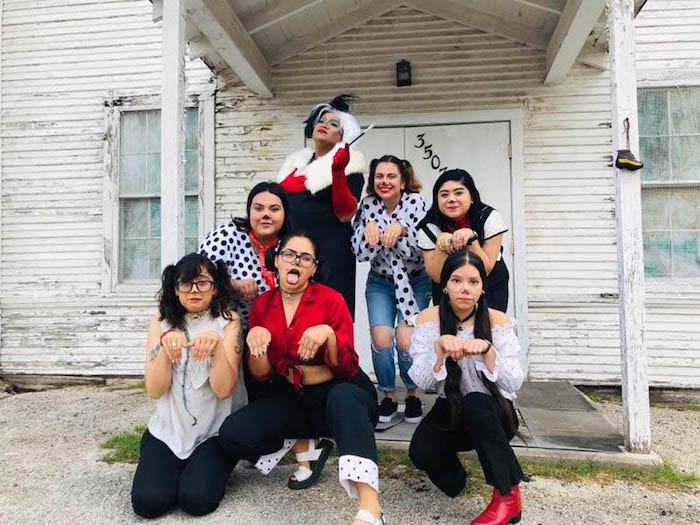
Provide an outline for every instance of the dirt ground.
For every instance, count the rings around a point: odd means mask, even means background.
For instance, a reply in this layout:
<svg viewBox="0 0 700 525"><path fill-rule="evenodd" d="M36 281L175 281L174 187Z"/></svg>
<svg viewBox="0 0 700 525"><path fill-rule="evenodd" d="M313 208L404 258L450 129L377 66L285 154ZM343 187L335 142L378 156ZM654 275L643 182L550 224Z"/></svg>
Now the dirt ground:
<svg viewBox="0 0 700 525"><path fill-rule="evenodd" d="M35 523L82 524L143 522L131 511L129 494L135 465L109 464L99 461L106 451L99 447L110 434L134 430L134 426L147 422L153 406L142 393L113 388L73 387L60 390L0 396L0 523L25 524ZM565 483L554 479L539 478L523 485L523 524L700 524L700 491L665 493L619 482L604 486L587 482ZM196 520L200 523L255 524L325 524L348 523L355 512L355 503L347 498L338 483L336 465L328 464L320 483L307 491L291 491L286 488L286 478L292 472L293 466L278 467L266 478L254 470L238 467L219 509L210 515ZM405 479L381 479L381 498L388 524L466 524L485 506L481 496L463 496L453 499L443 496L427 479L409 476ZM700 413L653 408L654 450L686 471L700 472L699 434ZM193 519L176 509L155 523L178 523ZM606 402L602 408L611 419L621 425L621 414L618 406Z"/></svg>

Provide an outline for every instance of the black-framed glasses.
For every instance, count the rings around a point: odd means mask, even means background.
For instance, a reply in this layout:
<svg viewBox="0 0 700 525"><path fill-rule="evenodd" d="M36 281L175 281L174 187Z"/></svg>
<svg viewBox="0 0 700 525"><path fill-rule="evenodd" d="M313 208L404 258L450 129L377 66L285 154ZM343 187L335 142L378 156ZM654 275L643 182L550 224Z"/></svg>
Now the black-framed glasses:
<svg viewBox="0 0 700 525"><path fill-rule="evenodd" d="M214 286L214 282L209 280L201 280L193 282L177 282L177 289L179 292L186 293L190 292L195 286L199 292L207 292L211 290Z"/></svg>
<svg viewBox="0 0 700 525"><path fill-rule="evenodd" d="M308 268L312 266L317 263L317 260L311 255L307 253L298 254L293 251L288 249L284 249L279 253L279 257L285 262L289 264L294 264L298 259L301 266Z"/></svg>

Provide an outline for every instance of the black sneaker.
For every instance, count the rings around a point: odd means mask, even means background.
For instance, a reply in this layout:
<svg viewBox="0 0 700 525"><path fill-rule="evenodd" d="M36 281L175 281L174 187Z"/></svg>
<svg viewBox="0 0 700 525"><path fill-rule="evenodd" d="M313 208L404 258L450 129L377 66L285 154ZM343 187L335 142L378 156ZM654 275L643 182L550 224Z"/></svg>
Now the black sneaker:
<svg viewBox="0 0 700 525"><path fill-rule="evenodd" d="M407 423L419 423L423 416L422 408L422 404L420 400L417 396L412 395L405 398L405 405L404 418Z"/></svg>
<svg viewBox="0 0 700 525"><path fill-rule="evenodd" d="M389 397L385 397L382 401L379 406L379 422L388 423L392 421L392 419L396 417L398 413L398 404Z"/></svg>

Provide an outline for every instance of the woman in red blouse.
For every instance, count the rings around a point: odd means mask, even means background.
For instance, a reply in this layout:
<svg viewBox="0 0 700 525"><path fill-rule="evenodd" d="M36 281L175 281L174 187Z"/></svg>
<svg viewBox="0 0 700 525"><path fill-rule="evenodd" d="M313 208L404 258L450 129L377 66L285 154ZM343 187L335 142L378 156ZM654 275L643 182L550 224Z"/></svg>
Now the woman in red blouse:
<svg viewBox="0 0 700 525"><path fill-rule="evenodd" d="M271 395L247 406L228 417L220 429L219 438L225 449L234 457L243 457L257 462L256 466L267 474L294 442L283 438L312 439L319 435L333 437L339 449L339 480L350 496L359 498L359 510L352 524L384 524L378 494L378 468L374 429L378 419L377 398L373 384L359 366L359 358L354 349L352 318L342 295L333 289L311 281L318 269L316 245L306 235L294 234L281 240L272 262L278 273L278 287L259 296L252 307L247 341L250 352L249 369L256 380L271 382ZM316 479L333 443L321 439L322 449L296 455L298 460L308 459L311 468L300 468L290 482L290 488L301 488L304 481Z"/></svg>

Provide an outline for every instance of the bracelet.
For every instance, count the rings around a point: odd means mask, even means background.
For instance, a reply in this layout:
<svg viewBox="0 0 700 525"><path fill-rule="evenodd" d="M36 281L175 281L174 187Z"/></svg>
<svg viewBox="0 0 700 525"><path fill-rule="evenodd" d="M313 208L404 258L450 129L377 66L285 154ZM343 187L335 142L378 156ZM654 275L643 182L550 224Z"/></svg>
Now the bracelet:
<svg viewBox="0 0 700 525"><path fill-rule="evenodd" d="M471 245L476 241L478 240L478 235L476 234L474 234L474 236L470 238L467 242L467 245Z"/></svg>
<svg viewBox="0 0 700 525"><path fill-rule="evenodd" d="M163 346L162 342L164 336L171 332L174 332L175 330L174 328L170 328L161 334L160 338L160 342L161 346Z"/></svg>
<svg viewBox="0 0 700 525"><path fill-rule="evenodd" d="M487 347L486 348L482 353L482 355L488 353L488 351L492 349L493 347L493 345L489 342Z"/></svg>

